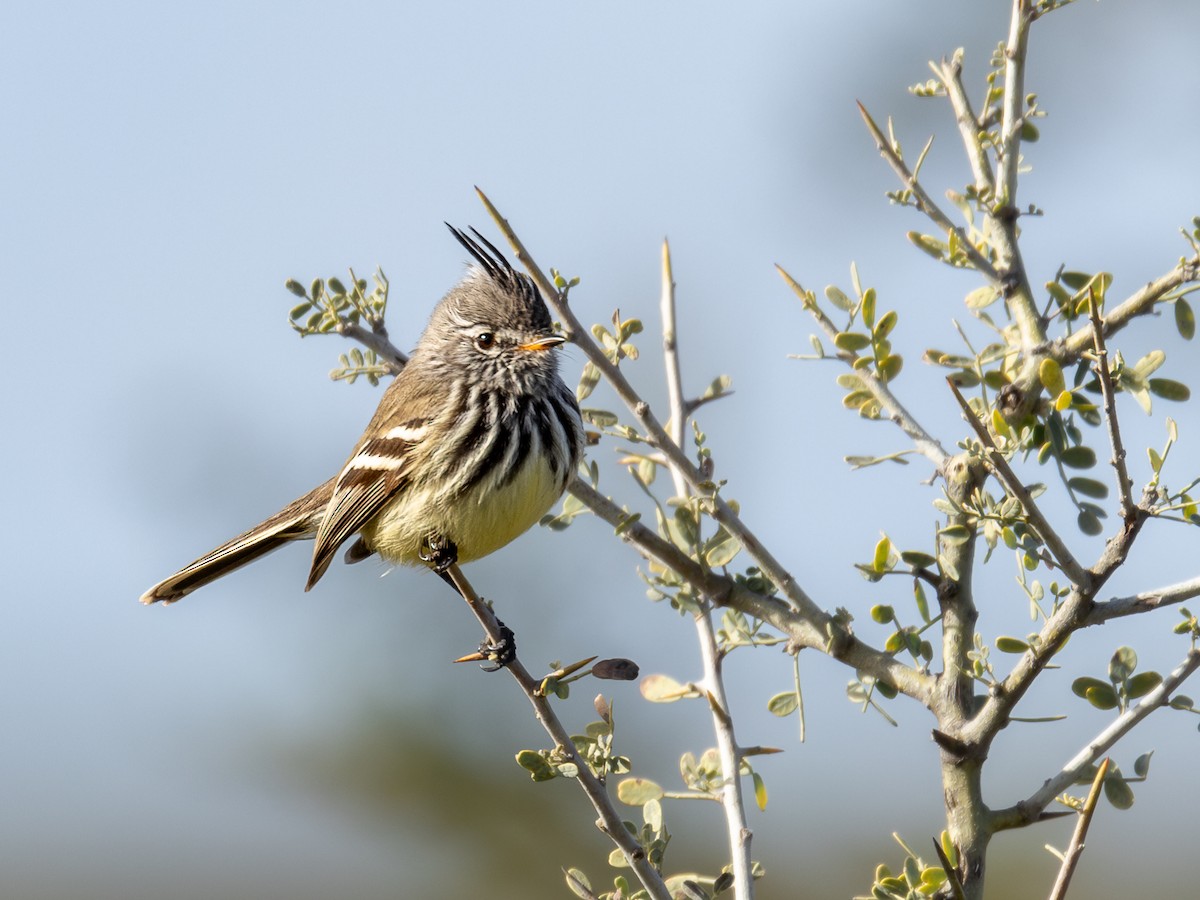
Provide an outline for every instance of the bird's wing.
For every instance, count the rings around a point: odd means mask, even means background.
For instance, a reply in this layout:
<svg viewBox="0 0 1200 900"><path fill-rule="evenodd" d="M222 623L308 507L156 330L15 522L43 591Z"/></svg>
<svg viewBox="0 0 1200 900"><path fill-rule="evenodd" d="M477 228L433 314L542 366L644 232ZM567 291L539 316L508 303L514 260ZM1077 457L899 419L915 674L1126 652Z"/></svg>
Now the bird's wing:
<svg viewBox="0 0 1200 900"><path fill-rule="evenodd" d="M324 574L341 544L367 524L398 492L407 489L416 457L422 453L421 445L434 417L446 404L444 380L417 376L421 361L415 356L388 388L362 438L335 481L331 497L317 531L312 563L306 589L310 589Z"/></svg>

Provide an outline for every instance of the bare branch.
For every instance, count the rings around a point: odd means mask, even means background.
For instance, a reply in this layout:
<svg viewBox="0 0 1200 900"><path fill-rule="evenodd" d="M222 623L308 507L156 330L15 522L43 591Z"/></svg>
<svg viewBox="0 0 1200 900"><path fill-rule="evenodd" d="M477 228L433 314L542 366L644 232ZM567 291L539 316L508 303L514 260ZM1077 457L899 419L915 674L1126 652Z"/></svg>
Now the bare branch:
<svg viewBox="0 0 1200 900"><path fill-rule="evenodd" d="M1115 406L1115 393L1107 358L1103 327L1095 290L1089 286L1089 307L1096 357L1095 365L1103 399L1106 423L1113 455L1111 462L1116 470L1120 517L1127 521L1137 515L1132 498L1132 482L1129 477L1126 462L1126 453L1122 444Z"/></svg>
<svg viewBox="0 0 1200 900"><path fill-rule="evenodd" d="M1096 808L1103 783L1111 762L1110 758L1105 758L1100 764L1087 798L1081 811L1068 849L1064 857L1057 879L1048 900L1063 900L1085 846L1085 838Z"/></svg>
<svg viewBox="0 0 1200 900"><path fill-rule="evenodd" d="M1173 585L1128 596L1110 599L1102 602L1097 602L1083 620L1083 627L1101 624L1111 619L1148 612L1166 606L1182 602L1200 595L1200 576Z"/></svg>

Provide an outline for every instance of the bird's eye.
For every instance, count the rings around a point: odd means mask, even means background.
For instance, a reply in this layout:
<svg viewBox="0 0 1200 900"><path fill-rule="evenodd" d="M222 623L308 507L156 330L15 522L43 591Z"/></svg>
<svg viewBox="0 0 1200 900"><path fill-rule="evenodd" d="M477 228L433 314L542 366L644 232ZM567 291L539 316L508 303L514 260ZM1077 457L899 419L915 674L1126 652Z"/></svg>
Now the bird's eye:
<svg viewBox="0 0 1200 900"><path fill-rule="evenodd" d="M494 333L485 331L478 334L475 338L475 345L481 350L490 350L495 344L495 337Z"/></svg>

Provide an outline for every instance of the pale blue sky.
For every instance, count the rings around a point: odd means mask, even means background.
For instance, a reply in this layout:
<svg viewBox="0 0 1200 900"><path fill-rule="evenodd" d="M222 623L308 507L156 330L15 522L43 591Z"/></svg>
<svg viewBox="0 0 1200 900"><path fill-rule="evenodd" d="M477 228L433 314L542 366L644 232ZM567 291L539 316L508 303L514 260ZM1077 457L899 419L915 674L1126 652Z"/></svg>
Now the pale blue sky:
<svg viewBox="0 0 1200 900"><path fill-rule="evenodd" d="M786 359L808 350L809 324L772 268L778 262L811 288L847 280L850 259L902 320L895 339L908 364L898 390L948 446L963 433L935 372L918 364L925 346L952 348L971 276L939 270L903 238L922 221L882 199L895 183L865 135L853 102L861 99L881 121L891 113L910 152L938 132L925 172L935 197L967 178L947 107L904 92L929 74L924 61L966 46L973 98L989 53L1006 29L1006 3L860 1L839 3L387 3L7 4L1 13L0 101L6 129L0 157L0 245L8 276L9 431L0 458L11 478L2 641L0 893L15 897L390 897L400 875L428 879L427 896L461 896L432 868L438 841L420 831L424 810L385 828L276 772L271 755L293 743L335 743L373 702L404 711L429 742L487 743L477 754L519 782L511 754L543 740L511 684L445 663L478 640L476 627L434 578L337 566L313 593L303 594L305 551L288 549L168 610L140 608L135 599L150 583L324 479L342 460L376 403L376 392L327 381L341 347L333 338L299 341L287 327L285 280L383 268L392 280L391 334L407 347L465 262L442 220L493 233L471 185L486 189L541 263L583 278L572 298L585 321L605 321L615 307L648 320L644 357L630 372L651 400L663 397L655 353L659 242L668 235L674 252L686 380L693 391L726 372L738 393L702 416L728 493L822 605L850 607L869 636L868 606L894 597L865 585L849 566L867 557L881 529L915 548L933 527L923 466L849 474L841 456L902 448L899 434L843 413L831 369ZM1028 83L1048 111L1021 196L1047 213L1026 223L1025 262L1039 284L1059 267L1113 270L1118 295L1167 270L1185 249L1176 229L1200 212L1195 47L1200 8L1190 0L1080 3L1036 27ZM810 743L761 711L768 695L789 685L787 660L763 650L730 661L745 743L785 745L789 753L763 762L773 804L753 821L767 870L816 867L851 844L894 859L889 831L941 827L927 715L897 703L898 731L846 704L842 668L805 656ZM632 656L647 670L696 675L689 627L645 598L632 555L590 520L561 535L538 530L472 570L518 633L530 665L596 653ZM1188 773L1198 748L1194 724L1168 716L1119 749L1122 763L1155 746L1155 774L1130 813L1099 819L1089 846L1125 849L1130 832L1148 833L1134 874L1101 869L1098 852L1080 874L1092 887L1153 870L1184 876L1161 820L1199 799ZM999 806L1031 791L1104 722L1067 695L1064 674L1029 713L1071 712L1069 723L1002 737L990 798ZM631 685L612 688L643 774L672 783L679 752L707 747L700 707L648 708ZM1156 526L1113 590L1154 587L1195 573L1196 535ZM1168 411L1182 426L1177 460L1195 474L1200 427L1194 404L1142 414L1126 410L1136 477ZM989 569L984 627L1020 635L1029 629L1005 560ZM1146 323L1128 331L1126 356L1163 344L1170 377L1196 381L1196 349ZM1167 669L1183 650L1165 614L1132 632L1146 665ZM1072 646L1071 674L1099 671L1122 637L1101 632ZM998 855L1067 839L1050 828L999 842ZM601 872L605 846L593 841L591 858L528 861L551 874L567 861ZM609 464L603 486L633 503L632 486ZM838 874L841 894L868 885L866 868ZM552 786L581 823L592 818L566 785ZM587 690L565 712L575 728L588 721ZM890 770L877 755L895 739L900 761ZM576 378L582 358L568 350L563 371ZM1101 545L1070 535L1085 560ZM724 851L698 840L691 858Z"/></svg>

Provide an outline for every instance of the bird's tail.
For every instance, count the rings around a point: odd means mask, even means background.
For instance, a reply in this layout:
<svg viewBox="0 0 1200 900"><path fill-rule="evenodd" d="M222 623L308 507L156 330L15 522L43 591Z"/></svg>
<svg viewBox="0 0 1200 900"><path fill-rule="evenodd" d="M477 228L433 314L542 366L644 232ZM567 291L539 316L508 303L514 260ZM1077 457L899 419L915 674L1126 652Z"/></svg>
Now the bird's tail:
<svg viewBox="0 0 1200 900"><path fill-rule="evenodd" d="M291 541L314 538L332 492L335 479L330 479L255 527L217 547L155 585L142 595L141 602L147 605L156 602L173 603L191 592L268 553Z"/></svg>

